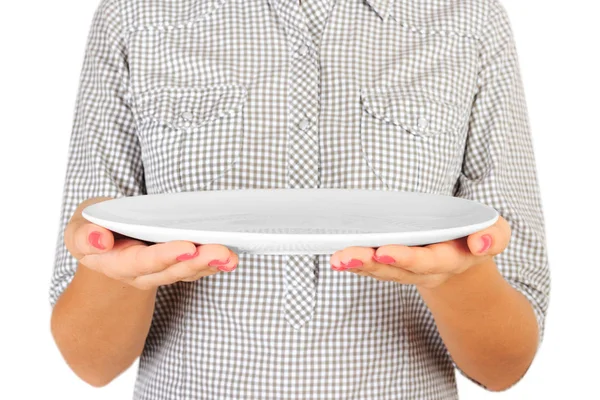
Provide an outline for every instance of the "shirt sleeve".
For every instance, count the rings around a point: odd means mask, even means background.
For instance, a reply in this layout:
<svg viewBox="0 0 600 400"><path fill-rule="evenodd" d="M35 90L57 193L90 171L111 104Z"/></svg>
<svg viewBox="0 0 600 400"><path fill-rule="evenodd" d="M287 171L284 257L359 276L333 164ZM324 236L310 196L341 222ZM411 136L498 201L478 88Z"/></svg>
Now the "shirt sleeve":
<svg viewBox="0 0 600 400"><path fill-rule="evenodd" d="M512 233L508 247L494 259L503 277L529 300L535 314L539 329L539 345L543 339L545 319L549 303L550 279L545 232L545 226L526 104L513 33L506 11L499 2L493 0L487 23L483 27L481 37L480 69L478 77L478 91L473 101L462 171L455 187L455 196L479 201L496 209L509 223ZM460 374L483 387L472 379L459 369Z"/></svg>
<svg viewBox="0 0 600 400"><path fill-rule="evenodd" d="M87 43L80 80L70 141L60 216L59 231L50 286L50 303L52 307L70 282L77 267L77 260L67 251L64 241L64 229L78 205L86 199L101 196L118 197L146 194L140 148L136 133L135 124L127 98L128 77L127 54L119 10L113 0L103 0L94 15Z"/></svg>

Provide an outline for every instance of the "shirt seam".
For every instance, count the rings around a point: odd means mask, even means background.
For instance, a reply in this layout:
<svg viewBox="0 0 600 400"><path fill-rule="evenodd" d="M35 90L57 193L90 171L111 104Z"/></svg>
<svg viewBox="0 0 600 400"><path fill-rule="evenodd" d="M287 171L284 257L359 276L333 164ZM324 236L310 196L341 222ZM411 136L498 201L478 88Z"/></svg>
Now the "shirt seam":
<svg viewBox="0 0 600 400"><path fill-rule="evenodd" d="M218 9L224 4L226 0L220 0L214 3L211 7L199 16L192 19L183 20L183 19L172 22L163 21L144 23L137 25L129 25L126 29L128 35L131 35L137 32L146 31L160 31L181 29L193 26L202 20L208 18Z"/></svg>
<svg viewBox="0 0 600 400"><path fill-rule="evenodd" d="M486 36L485 30L491 26L492 21L502 15L503 10L501 6L497 1L493 0L489 8L485 19L480 26L478 38L479 42L478 57L478 64L476 82L477 82L478 92L483 84L481 80L481 76L484 71L484 67L483 56ZM502 44L500 48L496 50L494 54L489 57L491 59L495 58L505 50L509 44L508 40ZM497 7L492 8L493 4Z"/></svg>
<svg viewBox="0 0 600 400"><path fill-rule="evenodd" d="M419 26L407 24L398 20L394 15L390 15L390 19L397 23L401 28L408 32L421 34L433 36L450 37L462 37L476 40L480 41L481 40L479 32L467 31L462 31L453 29L431 28L419 27Z"/></svg>

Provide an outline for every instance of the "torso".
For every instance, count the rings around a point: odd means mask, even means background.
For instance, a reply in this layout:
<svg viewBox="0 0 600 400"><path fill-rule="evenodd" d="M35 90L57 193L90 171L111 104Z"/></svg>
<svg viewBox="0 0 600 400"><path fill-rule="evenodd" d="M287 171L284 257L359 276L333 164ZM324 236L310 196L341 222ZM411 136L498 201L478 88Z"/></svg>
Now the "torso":
<svg viewBox="0 0 600 400"><path fill-rule="evenodd" d="M471 102L477 89L479 33L488 8L485 0L387 0L371 1L383 13L390 4L385 22L365 0L335 0L329 14L314 14L323 21L321 38L310 33L318 31L319 23L303 26L301 2L242 0L123 0L123 18L129 29L130 94L138 127L148 193L290 187L289 162L301 148L290 146L290 133L306 116L318 142L319 177L315 177L318 187L417 191L451 195L460 170ZM210 276L193 283L183 282L159 288L153 322L140 363L135 399L451 399L456 397L454 369L428 310L413 287L330 270L329 255L319 255L317 298L313 318L299 330L291 329L280 315L284 290L283 267L287 256L241 254L236 272ZM292 90L306 90L306 105L289 107ZM301 38L311 45L308 54L302 55ZM312 66L319 74L299 72Z"/></svg>

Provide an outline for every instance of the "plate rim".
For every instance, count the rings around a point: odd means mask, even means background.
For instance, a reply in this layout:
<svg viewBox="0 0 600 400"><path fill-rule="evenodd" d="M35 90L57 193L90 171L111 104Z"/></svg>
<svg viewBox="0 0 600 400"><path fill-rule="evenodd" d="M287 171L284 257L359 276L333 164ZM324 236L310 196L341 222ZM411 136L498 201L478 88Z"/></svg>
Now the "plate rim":
<svg viewBox="0 0 600 400"><path fill-rule="evenodd" d="M431 236L451 231L476 229L481 226L488 227L492 225L498 220L500 215L497 210L492 209L496 214L493 218L474 224L464 225L459 228L445 228L430 230L407 232L387 232L365 233L326 233L304 234L245 232L217 231L212 231L193 229L187 229L163 227L117 222L91 216L86 213L84 208L81 215L88 221L104 227L103 223L106 225L112 225L115 229L114 231L120 233L117 229L131 230L128 226L139 230L151 231L152 234L165 235L174 235L184 233L192 233L199 236L206 235L213 235L216 239L223 238L229 241L244 242L251 242L259 240L264 241L268 241L273 244L283 244L287 243L292 239L296 239L302 241L305 245L314 241L325 242L335 240L353 241L357 239L395 237L406 235L411 235L417 237L421 235ZM110 227L104 229L113 230Z"/></svg>

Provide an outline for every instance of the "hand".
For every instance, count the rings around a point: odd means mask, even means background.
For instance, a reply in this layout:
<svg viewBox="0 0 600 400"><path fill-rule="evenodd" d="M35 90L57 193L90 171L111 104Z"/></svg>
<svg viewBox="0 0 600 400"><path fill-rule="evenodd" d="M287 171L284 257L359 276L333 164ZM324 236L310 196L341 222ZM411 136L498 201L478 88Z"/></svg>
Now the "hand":
<svg viewBox="0 0 600 400"><path fill-rule="evenodd" d="M88 221L81 216L81 212L86 206L111 198L94 198L81 204L69 222L65 230L65 243L68 250L82 265L112 278L126 283L140 289L147 290L179 281L194 281L206 276L215 274L220 271L231 272L237 267L238 256L223 245L215 244L196 245L187 241L174 241L149 245L141 241L122 236Z"/></svg>
<svg viewBox="0 0 600 400"><path fill-rule="evenodd" d="M431 289L439 286L453 276L457 275L476 265L482 264L503 251L507 247L511 234L510 225L501 215L495 224L483 230L458 239L421 246L387 245L376 248L353 246L334 253L329 260L333 270L340 271L347 271L385 281L393 281L404 284L413 284L419 287Z"/></svg>

